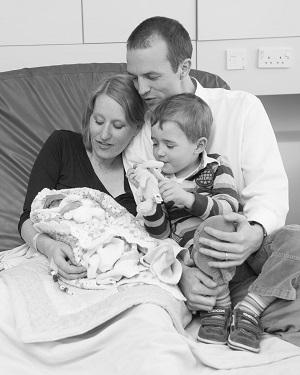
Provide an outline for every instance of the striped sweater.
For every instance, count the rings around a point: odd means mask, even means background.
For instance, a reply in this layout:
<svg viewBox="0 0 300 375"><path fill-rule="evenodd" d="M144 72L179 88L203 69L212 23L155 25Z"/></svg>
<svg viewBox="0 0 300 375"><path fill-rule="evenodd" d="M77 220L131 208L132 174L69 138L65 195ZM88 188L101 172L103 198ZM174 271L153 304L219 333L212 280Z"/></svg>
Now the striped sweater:
<svg viewBox="0 0 300 375"><path fill-rule="evenodd" d="M176 206L173 202L158 204L156 211L152 216L144 216L145 229L154 237L160 239L164 239L169 237L175 240L180 246L189 248L192 245L194 233L200 224L207 218L212 216L234 212L238 212L239 208L238 195L233 173L226 158L217 154L212 154L208 155L204 151L198 168L189 176L183 180L179 180L173 175L166 176L180 183L185 190L194 193L195 200L191 209L181 206Z"/></svg>

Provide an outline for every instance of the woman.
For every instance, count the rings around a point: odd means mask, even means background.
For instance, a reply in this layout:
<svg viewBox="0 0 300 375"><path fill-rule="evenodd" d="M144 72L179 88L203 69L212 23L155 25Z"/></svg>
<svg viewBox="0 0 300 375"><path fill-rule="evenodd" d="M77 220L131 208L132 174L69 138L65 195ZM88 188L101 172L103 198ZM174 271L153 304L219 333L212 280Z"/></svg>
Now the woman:
<svg viewBox="0 0 300 375"><path fill-rule="evenodd" d="M28 245L32 246L48 257L49 261L53 258L58 267L58 273L67 278L72 279L86 276L85 267L77 265L71 247L65 243L53 240L46 234L38 233L33 227L30 217L31 204L37 193L44 188L55 189L82 187L87 187L99 190L110 195L120 204L133 214L136 215L136 205L123 166L122 153L132 139L139 131L144 122L144 103L135 89L131 77L125 74L112 75L108 74L101 78L98 88L91 96L83 115L82 128L82 134L64 130L54 131L46 141L35 162L31 174L22 214L19 223L19 232Z"/></svg>

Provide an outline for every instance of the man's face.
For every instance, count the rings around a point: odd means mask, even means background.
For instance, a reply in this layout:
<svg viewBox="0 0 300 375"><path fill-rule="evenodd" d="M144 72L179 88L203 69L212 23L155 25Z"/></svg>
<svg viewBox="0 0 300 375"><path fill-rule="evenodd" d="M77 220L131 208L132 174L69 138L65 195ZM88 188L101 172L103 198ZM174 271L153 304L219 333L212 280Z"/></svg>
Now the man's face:
<svg viewBox="0 0 300 375"><path fill-rule="evenodd" d="M167 46L165 42L159 39L159 40L153 42L151 47L142 49L128 50L127 53L127 70L130 75L134 76L134 83L136 88L146 104L148 109L152 110L167 98L176 94L181 93L181 84L180 67L176 73L173 72L170 62L167 59Z"/></svg>

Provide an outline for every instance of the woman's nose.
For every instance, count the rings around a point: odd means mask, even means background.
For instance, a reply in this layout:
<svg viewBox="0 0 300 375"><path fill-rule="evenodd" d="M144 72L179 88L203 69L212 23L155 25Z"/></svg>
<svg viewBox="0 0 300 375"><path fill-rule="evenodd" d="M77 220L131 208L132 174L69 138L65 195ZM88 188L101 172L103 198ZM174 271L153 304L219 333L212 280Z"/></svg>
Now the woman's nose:
<svg viewBox="0 0 300 375"><path fill-rule="evenodd" d="M110 138L111 136L111 129L110 124L104 124L101 128L101 135L100 133L101 139L106 140Z"/></svg>

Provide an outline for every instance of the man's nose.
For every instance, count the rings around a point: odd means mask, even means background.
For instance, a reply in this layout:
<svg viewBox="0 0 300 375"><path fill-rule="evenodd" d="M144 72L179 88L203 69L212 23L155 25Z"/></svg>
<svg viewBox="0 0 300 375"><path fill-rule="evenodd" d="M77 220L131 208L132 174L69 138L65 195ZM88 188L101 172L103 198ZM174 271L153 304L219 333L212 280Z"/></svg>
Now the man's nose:
<svg viewBox="0 0 300 375"><path fill-rule="evenodd" d="M142 77L139 77L137 82L138 86L137 88L140 95L142 96L146 94L150 91L150 88L148 83L146 79Z"/></svg>

